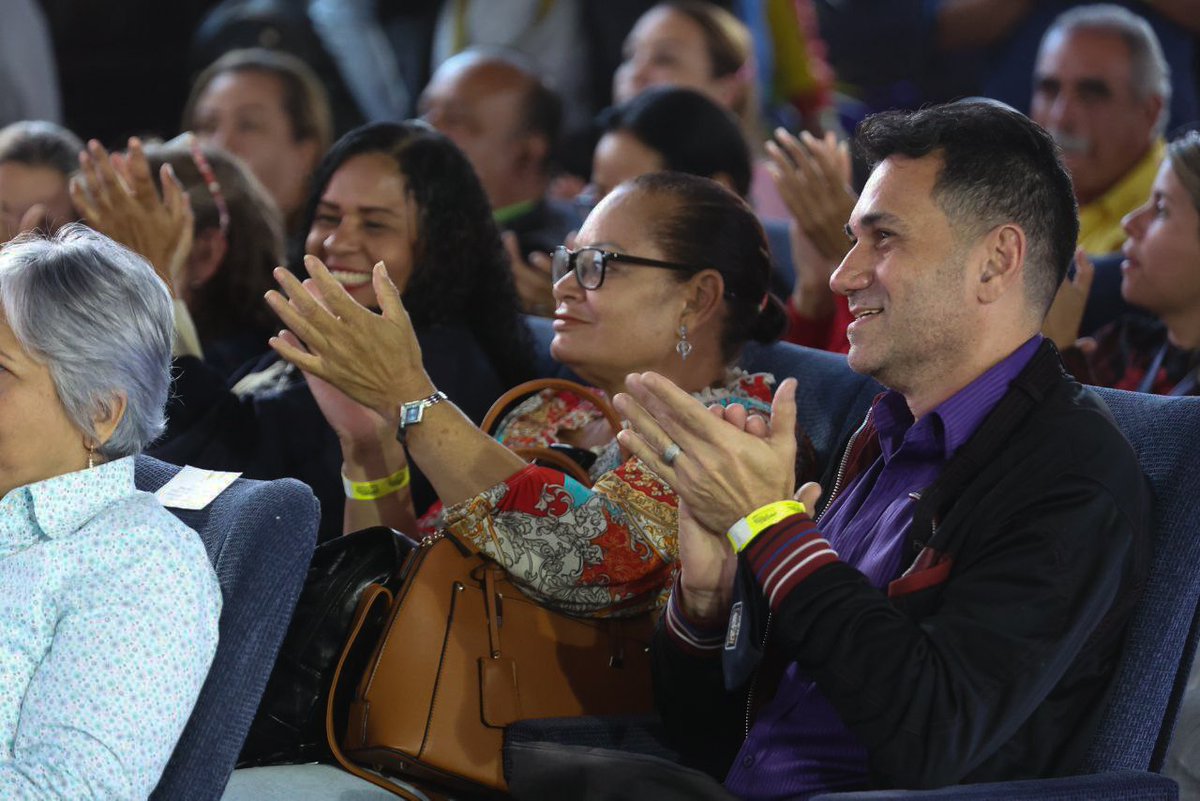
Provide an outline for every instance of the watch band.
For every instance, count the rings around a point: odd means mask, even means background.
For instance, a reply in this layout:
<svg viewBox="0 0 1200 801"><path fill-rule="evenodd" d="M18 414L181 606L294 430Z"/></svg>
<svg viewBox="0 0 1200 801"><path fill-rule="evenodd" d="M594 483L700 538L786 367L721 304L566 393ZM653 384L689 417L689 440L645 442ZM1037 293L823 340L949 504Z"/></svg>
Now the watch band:
<svg viewBox="0 0 1200 801"><path fill-rule="evenodd" d="M448 398L443 391L436 391L428 397L402 404L400 411L400 419L396 435L396 439L403 444L406 442L406 432L408 428L421 423L426 409Z"/></svg>

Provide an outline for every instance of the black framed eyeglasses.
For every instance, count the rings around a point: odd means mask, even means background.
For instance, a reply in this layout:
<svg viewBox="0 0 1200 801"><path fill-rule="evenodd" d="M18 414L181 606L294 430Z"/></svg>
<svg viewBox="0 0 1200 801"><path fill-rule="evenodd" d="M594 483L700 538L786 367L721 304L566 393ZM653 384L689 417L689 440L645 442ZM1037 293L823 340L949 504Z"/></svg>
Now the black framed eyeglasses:
<svg viewBox="0 0 1200 801"><path fill-rule="evenodd" d="M583 248L572 251L560 245L552 253L552 279L555 284L572 269L577 280L584 289L594 290L600 288L604 281L607 263L611 261L628 264L681 271L691 273L699 272L700 268L688 265L645 258L609 251L598 248Z"/></svg>

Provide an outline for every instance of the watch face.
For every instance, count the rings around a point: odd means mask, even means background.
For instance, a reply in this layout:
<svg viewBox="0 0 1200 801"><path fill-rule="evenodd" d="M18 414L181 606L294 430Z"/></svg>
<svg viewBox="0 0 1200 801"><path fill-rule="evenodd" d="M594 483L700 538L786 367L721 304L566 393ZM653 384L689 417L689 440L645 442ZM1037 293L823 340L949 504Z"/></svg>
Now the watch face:
<svg viewBox="0 0 1200 801"><path fill-rule="evenodd" d="M423 417L424 405L420 403L414 404L405 404L402 409L402 413L401 426L407 426L419 423Z"/></svg>

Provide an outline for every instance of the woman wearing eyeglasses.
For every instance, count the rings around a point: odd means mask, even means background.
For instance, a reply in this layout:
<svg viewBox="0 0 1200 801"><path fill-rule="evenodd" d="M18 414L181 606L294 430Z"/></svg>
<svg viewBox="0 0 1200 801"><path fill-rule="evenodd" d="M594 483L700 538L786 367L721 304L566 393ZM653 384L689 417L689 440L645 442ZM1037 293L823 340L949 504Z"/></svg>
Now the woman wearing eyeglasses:
<svg viewBox="0 0 1200 801"><path fill-rule="evenodd" d="M330 422L339 431L352 429L363 414L377 415L401 427L409 455L432 483L445 508L440 523L504 565L532 596L570 613L595 616L635 614L663 603L678 554L676 495L638 460L622 454L611 430L595 409L571 393L545 391L506 416L493 440L439 394L428 376L405 309L382 267L372 277L383 314L373 314L344 293L317 259L307 264L328 311L286 270L277 275L287 297L273 292L267 297L292 332L271 344L285 359L330 383L313 386ZM609 397L622 390L628 374L653 369L714 404L742 406L749 413L769 414L774 379L768 375L748 375L731 368L748 340L773 341L784 327L784 311L767 290L771 268L760 224L743 201L711 180L672 173L652 173L620 186L595 208L578 234L575 251L558 248L553 259L555 314L551 355ZM510 444L564 444L594 453L592 489L553 469L528 464L497 440ZM405 450L389 436L345 450L347 470L356 469L354 452L374 452L390 472L401 468ZM412 530L412 519L368 501L354 501L380 521Z"/></svg>

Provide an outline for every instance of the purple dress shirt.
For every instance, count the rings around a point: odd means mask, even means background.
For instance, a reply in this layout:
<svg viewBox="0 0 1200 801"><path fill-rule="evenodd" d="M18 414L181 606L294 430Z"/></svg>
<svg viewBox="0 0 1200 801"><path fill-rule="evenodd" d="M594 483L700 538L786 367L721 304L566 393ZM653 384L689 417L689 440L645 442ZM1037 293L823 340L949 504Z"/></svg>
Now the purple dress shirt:
<svg viewBox="0 0 1200 801"><path fill-rule="evenodd" d="M902 394L889 390L872 407L873 422L879 434L882 455L840 492L821 519L819 527L842 561L861 571L871 584L881 591L902 572L901 558L912 521L913 496L933 483L952 456L971 436L1036 352L1042 337L1037 335L915 423ZM819 792L866 787L867 779L867 750L843 724L836 711L816 687L793 663L788 667L774 697L762 707L725 781L728 790L748 801L802 799Z"/></svg>

